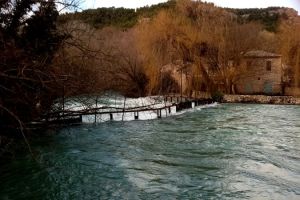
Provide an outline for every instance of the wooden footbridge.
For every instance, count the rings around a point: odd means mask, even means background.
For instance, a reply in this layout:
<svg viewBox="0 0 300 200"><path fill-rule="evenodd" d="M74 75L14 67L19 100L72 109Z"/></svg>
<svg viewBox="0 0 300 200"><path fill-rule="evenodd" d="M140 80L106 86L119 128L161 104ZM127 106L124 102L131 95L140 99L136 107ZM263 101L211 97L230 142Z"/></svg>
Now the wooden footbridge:
<svg viewBox="0 0 300 200"><path fill-rule="evenodd" d="M145 119L145 114L149 117L146 119L152 119L166 117L176 113L185 109L190 109L200 105L208 104L214 102L208 98L199 98L183 96L176 94L170 94L163 97L163 101L159 103L142 106L130 107L125 107L125 102L123 107L118 107L106 106L87 108L78 110L66 109L62 109L55 111L46 114L43 121L50 124L61 124L80 123L84 122L95 123L107 121L113 121L136 120ZM65 106L62 107L65 108Z"/></svg>

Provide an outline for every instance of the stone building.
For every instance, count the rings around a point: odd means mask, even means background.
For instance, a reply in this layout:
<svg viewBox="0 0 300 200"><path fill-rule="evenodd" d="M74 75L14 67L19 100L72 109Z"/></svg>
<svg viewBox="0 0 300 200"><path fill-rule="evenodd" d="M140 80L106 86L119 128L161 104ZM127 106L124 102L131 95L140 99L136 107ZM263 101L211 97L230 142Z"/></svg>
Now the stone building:
<svg viewBox="0 0 300 200"><path fill-rule="evenodd" d="M170 88L165 88L166 91L163 92L171 93L169 92L180 93L187 93L188 83L191 77L190 66L189 62L184 64L182 61L178 60L173 63L170 63L162 67L161 72L163 76L164 77L169 76L173 81L174 79L174 83L164 83L164 85L169 87Z"/></svg>
<svg viewBox="0 0 300 200"><path fill-rule="evenodd" d="M206 77L196 69L196 65L190 62L185 62L181 60L177 60L172 63L162 66L161 71L160 70L162 76L161 79L162 87L162 91L164 94L169 93L176 93L181 94L185 96L190 96L207 99L211 97L210 93L207 90L209 84Z"/></svg>
<svg viewBox="0 0 300 200"><path fill-rule="evenodd" d="M263 51L250 51L245 53L241 62L241 66L244 66L245 68L241 74L239 80L236 85L236 92L239 94L254 94L277 95L281 95L283 91L282 84L282 74L283 76L282 68L282 64L281 55Z"/></svg>

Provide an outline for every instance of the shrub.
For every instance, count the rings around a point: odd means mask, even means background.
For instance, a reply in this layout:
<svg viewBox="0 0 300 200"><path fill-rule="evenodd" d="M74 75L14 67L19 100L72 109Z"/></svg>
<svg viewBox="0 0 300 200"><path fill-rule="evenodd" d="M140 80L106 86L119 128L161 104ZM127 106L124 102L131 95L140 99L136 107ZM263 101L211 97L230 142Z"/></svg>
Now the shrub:
<svg viewBox="0 0 300 200"><path fill-rule="evenodd" d="M212 93L212 100L216 102L221 102L223 100L224 94L223 93L219 91L216 91Z"/></svg>

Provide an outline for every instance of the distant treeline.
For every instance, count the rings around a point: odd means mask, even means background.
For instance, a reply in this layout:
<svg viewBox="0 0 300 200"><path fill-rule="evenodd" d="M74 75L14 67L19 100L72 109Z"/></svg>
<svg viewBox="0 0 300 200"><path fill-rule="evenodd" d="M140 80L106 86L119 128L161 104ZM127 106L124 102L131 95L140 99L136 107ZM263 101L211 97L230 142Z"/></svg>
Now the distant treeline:
<svg viewBox="0 0 300 200"><path fill-rule="evenodd" d="M287 18L287 14L278 12L278 11L283 8L279 7L270 7L266 8L259 8L239 9L226 9L231 12L232 12L237 15L239 22L242 23L248 22L255 21L259 22L263 24L266 30L273 32L276 32L279 24L279 20L282 18L286 19Z"/></svg>
<svg viewBox="0 0 300 200"><path fill-rule="evenodd" d="M79 20L91 25L96 28L101 28L107 26L114 26L122 28L128 28L132 27L137 23L139 18L143 17L146 18L155 16L160 10L173 8L176 4L176 0L171 0L166 2L155 5L143 7L137 9L117 8L113 7L109 8L103 8L91 9L85 10L81 12L69 13L64 14L59 17L60 22L64 23L70 20ZM266 8L261 8L239 9L232 9L230 8L226 10L237 15L239 22L242 23L253 21L261 22L265 27L265 29L272 32L276 32L277 30L280 18L287 18L286 13L279 13L278 11L282 7L270 7Z"/></svg>
<svg viewBox="0 0 300 200"><path fill-rule="evenodd" d="M107 26L114 26L124 28L129 28L134 26L138 21L139 17L151 17L157 14L158 11L162 9L166 9L174 7L176 3L174 0L172 0L165 3L162 3L155 5L138 8L139 9L117 8L113 7L109 8L101 8L84 10L83 12L67 13L59 16L59 21L63 23L72 20L79 20L91 25L96 28L101 28Z"/></svg>

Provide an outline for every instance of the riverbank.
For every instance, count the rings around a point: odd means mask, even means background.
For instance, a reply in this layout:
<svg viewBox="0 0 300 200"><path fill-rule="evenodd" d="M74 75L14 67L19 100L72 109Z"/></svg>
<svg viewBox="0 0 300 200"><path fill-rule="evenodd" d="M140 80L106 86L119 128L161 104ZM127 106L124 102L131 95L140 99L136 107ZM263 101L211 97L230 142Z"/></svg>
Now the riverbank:
<svg viewBox="0 0 300 200"><path fill-rule="evenodd" d="M269 104L288 105L300 105L300 98L298 98L291 96L274 96L256 95L224 95L223 98L222 103L250 103L265 104Z"/></svg>

